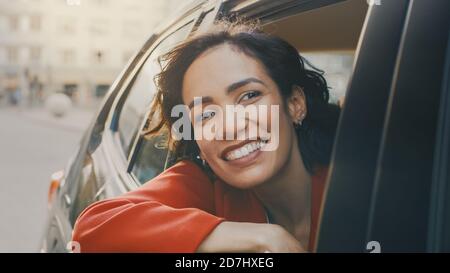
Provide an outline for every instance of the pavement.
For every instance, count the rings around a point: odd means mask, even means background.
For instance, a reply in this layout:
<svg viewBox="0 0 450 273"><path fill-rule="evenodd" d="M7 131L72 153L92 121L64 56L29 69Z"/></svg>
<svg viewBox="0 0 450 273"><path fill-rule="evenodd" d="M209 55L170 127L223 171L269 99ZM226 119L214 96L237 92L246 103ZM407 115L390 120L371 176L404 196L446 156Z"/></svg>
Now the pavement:
<svg viewBox="0 0 450 273"><path fill-rule="evenodd" d="M78 132L83 132L88 126L92 119L93 114L95 110L94 109L78 108L73 108L65 115L61 117L57 117L53 116L50 112L43 108L34 108L27 110L18 110L18 113L22 116L41 124L42 126L58 128L58 129L71 131Z"/></svg>
<svg viewBox="0 0 450 273"><path fill-rule="evenodd" d="M50 175L54 172L64 168L70 156L75 153L82 135L92 119L95 112L95 109L72 108L65 117L55 118L44 108L34 108L28 109L16 107L0 106L0 113L0 252L38 252L47 216L47 196L50 179Z"/></svg>

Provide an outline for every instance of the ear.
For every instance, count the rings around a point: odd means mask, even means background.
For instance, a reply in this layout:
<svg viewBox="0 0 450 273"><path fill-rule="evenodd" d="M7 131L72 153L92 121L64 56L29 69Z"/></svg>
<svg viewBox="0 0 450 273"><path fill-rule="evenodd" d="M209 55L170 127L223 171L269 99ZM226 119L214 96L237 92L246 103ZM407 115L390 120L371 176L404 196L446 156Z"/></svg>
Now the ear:
<svg viewBox="0 0 450 273"><path fill-rule="evenodd" d="M306 102L306 98L303 89L300 87L295 85L293 87L291 96L288 100L287 104L290 116L292 120L292 122L296 123L300 122L306 117L307 111Z"/></svg>

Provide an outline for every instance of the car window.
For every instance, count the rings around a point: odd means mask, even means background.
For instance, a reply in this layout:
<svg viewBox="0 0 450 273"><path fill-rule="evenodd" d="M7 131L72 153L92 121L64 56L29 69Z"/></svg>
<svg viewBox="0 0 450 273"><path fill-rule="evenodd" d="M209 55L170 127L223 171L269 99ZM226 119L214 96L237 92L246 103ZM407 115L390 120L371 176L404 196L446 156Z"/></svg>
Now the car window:
<svg viewBox="0 0 450 273"><path fill-rule="evenodd" d="M348 83L350 79L355 53L351 51L341 52L336 52L330 51L328 52L315 52L301 53L302 56L309 62L324 72L323 75L327 81L329 87L330 97L330 102L340 104L344 101Z"/></svg>
<svg viewBox="0 0 450 273"><path fill-rule="evenodd" d="M349 0L304 12L299 6L300 11L297 14L294 7L286 12L290 15L275 20L263 19L268 21L263 24L263 30L280 37L287 41L297 49L300 55L306 59L305 66L310 69L315 68L322 71L329 87L330 97L330 102L339 104L343 103L349 81L352 73L356 50L360 36L369 6L365 1L353 0ZM347 14L352 14L350 19ZM271 17L270 13L265 17Z"/></svg>
<svg viewBox="0 0 450 273"><path fill-rule="evenodd" d="M132 86L127 98L124 103L118 121L118 133L121 145L125 154L128 155L131 144L137 129L144 117L146 110L150 103L155 91L152 75L155 75L158 71L157 65L152 59L144 64Z"/></svg>
<svg viewBox="0 0 450 273"><path fill-rule="evenodd" d="M158 57L165 53L188 36L195 21L191 21L164 39L151 54L143 66L142 70L139 73L127 99L123 106L122 114L120 115L118 123L118 130L121 143L125 153L129 153L134 140L143 124L145 117L151 112L150 105L157 88L153 80L155 75L160 72L160 65L158 61ZM131 169L131 173L140 183L144 183L159 174L164 169L167 153L167 149L163 144L163 140L167 137L165 134L152 137L139 137L136 146L136 150ZM152 124L151 121L154 120L150 116L148 125Z"/></svg>
<svg viewBox="0 0 450 273"><path fill-rule="evenodd" d="M78 183L74 183L78 186L76 193L73 205L70 212L69 219L72 224L74 224L78 216L88 205L97 200L97 194L101 186L99 183L101 183L96 177L94 169L92 157L88 153L86 155L82 164L83 164Z"/></svg>
<svg viewBox="0 0 450 273"><path fill-rule="evenodd" d="M156 87L154 81L154 76L160 72L160 66L157 59L160 55L168 51L172 46L181 41L188 35L194 22L192 21L174 32L161 41L159 45L154 49L136 76L133 82L125 93L126 98L121 107L118 119L117 130L120 142L126 157L127 157L138 130L144 119L152 99L156 91Z"/></svg>
<svg viewBox="0 0 450 273"><path fill-rule="evenodd" d="M165 145L165 141L168 137L167 133L155 136L149 137L143 137L140 141L139 148L136 154L136 160L133 165L131 171L132 174L138 182L143 183L148 181L160 173L164 170L168 151Z"/></svg>
<svg viewBox="0 0 450 273"><path fill-rule="evenodd" d="M77 154L72 164L67 168L68 172L66 177L66 181L72 181L66 184L67 189L63 201L69 204L73 202L69 215L69 221L73 226L79 214L83 210L91 203L102 198L100 189L105 181L97 179L97 178L94 172L94 164L92 156L96 151L102 140L102 134L104 130L106 121L115 99L117 95L117 88L107 99L91 127L84 136Z"/></svg>

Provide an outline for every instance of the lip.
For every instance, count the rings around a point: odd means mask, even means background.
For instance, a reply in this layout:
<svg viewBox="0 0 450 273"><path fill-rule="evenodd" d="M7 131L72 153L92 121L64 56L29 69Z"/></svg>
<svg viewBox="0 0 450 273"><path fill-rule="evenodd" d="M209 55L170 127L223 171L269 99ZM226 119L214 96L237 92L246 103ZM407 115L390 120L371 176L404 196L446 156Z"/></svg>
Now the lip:
<svg viewBox="0 0 450 273"><path fill-rule="evenodd" d="M228 163L237 166L245 166L250 164L263 152L259 149L241 158L232 160L230 161L226 159L226 155L230 152L236 149L238 149L244 146L249 143L255 142L261 140L258 138L254 140L246 140L234 145L232 145L224 149L221 154L221 158Z"/></svg>
<svg viewBox="0 0 450 273"><path fill-rule="evenodd" d="M241 158L229 161L225 161L229 164L238 167L245 167L251 165L262 153L262 151L260 150L256 150L250 154Z"/></svg>
<svg viewBox="0 0 450 273"><path fill-rule="evenodd" d="M221 156L222 159L226 160L226 155L230 152L236 149L238 149L244 146L249 143L254 142L260 140L258 139L254 140L246 140L234 145L229 146L222 151Z"/></svg>

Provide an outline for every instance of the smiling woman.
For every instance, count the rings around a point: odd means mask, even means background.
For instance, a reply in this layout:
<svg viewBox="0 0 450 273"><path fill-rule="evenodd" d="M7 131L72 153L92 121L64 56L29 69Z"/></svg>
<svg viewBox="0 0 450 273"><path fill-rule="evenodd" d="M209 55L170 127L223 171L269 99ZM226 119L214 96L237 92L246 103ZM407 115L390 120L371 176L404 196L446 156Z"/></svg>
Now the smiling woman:
<svg viewBox="0 0 450 273"><path fill-rule="evenodd" d="M328 103L329 95L326 82L319 72L305 67L305 61L293 46L281 39L261 32L256 24L220 22L210 32L191 38L162 57L163 69L156 79L158 91L152 106L160 113L160 121L145 133L149 138L156 137L163 131L170 132L177 119L171 112L180 104L191 110L190 123L192 138L179 140L170 135L168 145L177 156L179 162L137 190L116 198L95 203L80 215L74 229L74 240L80 242L82 251L231 252L298 252L312 250L323 188L340 108ZM244 112L253 107L267 111L264 119L254 115L236 115L236 111L222 111L230 106L237 106ZM205 128L222 127L213 138L197 138L195 134ZM270 110L277 106L276 118ZM271 145L276 148L265 149Z"/></svg>

